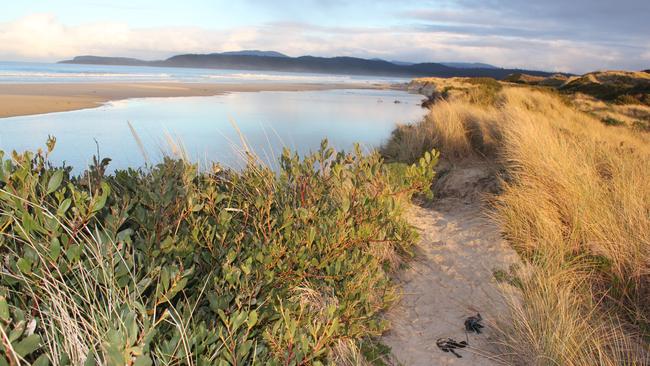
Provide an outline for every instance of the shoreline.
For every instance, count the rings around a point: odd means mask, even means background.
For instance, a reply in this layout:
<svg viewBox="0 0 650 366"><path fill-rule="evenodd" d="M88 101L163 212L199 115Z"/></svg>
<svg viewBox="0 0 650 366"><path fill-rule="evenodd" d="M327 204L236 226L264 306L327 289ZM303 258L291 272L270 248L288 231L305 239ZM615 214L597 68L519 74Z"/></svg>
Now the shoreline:
<svg viewBox="0 0 650 366"><path fill-rule="evenodd" d="M212 96L233 92L292 91L307 91L353 89L371 89L375 90L396 89L393 84L333 83L257 83L233 84L166 82L162 83L154 82L140 82L136 83L122 82L110 82L108 83L38 83L0 84L0 118L53 113L100 107L107 102L134 98Z"/></svg>

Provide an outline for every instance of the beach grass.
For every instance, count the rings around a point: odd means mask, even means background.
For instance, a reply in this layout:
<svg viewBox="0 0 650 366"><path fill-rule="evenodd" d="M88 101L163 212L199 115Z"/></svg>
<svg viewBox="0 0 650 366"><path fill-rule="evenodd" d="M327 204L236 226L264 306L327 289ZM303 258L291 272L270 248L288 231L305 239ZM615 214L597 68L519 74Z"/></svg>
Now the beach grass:
<svg viewBox="0 0 650 366"><path fill-rule="evenodd" d="M383 148L385 158L397 161L414 161L424 152L433 148L440 151L441 159L457 163L467 160L496 164L500 169L501 193L489 197L493 219L499 223L506 239L520 254L527 264L516 276L520 294L509 299L512 314L501 334L504 353L515 362L534 365L647 365L650 309L650 148L648 135L642 132L603 124L598 118L578 110L558 95L525 87L505 87L484 103L477 103L465 98L440 98L431 105L428 116L421 123L398 127Z"/></svg>

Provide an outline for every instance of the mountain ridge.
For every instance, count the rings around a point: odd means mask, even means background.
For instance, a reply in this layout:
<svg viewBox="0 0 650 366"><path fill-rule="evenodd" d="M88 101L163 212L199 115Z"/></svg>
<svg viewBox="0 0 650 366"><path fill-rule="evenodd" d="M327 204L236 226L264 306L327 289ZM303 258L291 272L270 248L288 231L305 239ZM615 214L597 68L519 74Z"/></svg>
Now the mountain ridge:
<svg viewBox="0 0 650 366"><path fill-rule="evenodd" d="M499 67L489 64L477 62L440 62L440 64L442 64L446 66L457 68L478 68L495 69L499 69Z"/></svg>
<svg viewBox="0 0 650 366"><path fill-rule="evenodd" d="M242 50L238 51L230 51L215 53L213 54L232 55L241 55L249 56L272 57L290 57L282 53L275 51L248 50Z"/></svg>
<svg viewBox="0 0 650 366"><path fill-rule="evenodd" d="M181 67L215 69L257 70L288 72L378 76L411 77L433 76L442 77L490 77L498 79L502 79L513 73L519 72L537 76L551 76L550 72L531 70L479 67L468 67L448 66L441 63L429 63L400 64L378 59L366 59L346 56L328 57L307 56L291 57L272 51L248 50L222 53L200 54L182 54L173 56L163 60L147 61L138 59L122 57L87 56L77 56L70 60L61 61L58 63L140 66Z"/></svg>

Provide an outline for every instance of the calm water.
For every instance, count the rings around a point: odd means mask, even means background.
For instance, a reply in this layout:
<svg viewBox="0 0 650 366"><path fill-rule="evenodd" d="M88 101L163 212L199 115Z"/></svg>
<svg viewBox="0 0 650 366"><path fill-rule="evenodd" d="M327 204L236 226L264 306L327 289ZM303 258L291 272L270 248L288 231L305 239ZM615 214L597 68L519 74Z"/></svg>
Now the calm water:
<svg viewBox="0 0 650 366"><path fill-rule="evenodd" d="M158 67L128 66L88 65L15 62L0 62L0 89L2 83L54 83L89 82L200 82L213 83L272 82L276 83L280 82L333 83L377 83L408 82L409 79L392 77L331 75L264 71L238 70L222 70Z"/></svg>
<svg viewBox="0 0 650 366"><path fill-rule="evenodd" d="M190 158L203 164L210 161L216 161L235 168L241 166L242 160L238 151L241 144L234 122L258 155L273 166L283 145L303 153L318 149L321 139L327 137L337 149L350 149L355 141L368 149L377 146L387 139L396 123L408 123L420 119L424 113L419 106L422 97L397 91L357 90L336 90L332 91L238 93L209 97L157 98L134 99L110 103L100 108L31 116L15 117L0 119L0 150L33 150L43 146L49 134L57 137L57 147L52 156L53 162L75 166L77 173L90 162L97 149L96 140L102 157L112 157L111 169L142 166L145 160L128 125L129 121L142 141L150 161L159 161L164 152L169 152L168 136L182 143Z"/></svg>

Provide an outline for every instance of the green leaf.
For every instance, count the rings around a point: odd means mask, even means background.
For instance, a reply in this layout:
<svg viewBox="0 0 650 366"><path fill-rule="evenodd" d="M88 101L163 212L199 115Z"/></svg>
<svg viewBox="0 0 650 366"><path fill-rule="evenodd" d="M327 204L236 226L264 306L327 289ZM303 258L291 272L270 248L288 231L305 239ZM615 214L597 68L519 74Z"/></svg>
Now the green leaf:
<svg viewBox="0 0 650 366"><path fill-rule="evenodd" d="M58 258L61 252L61 247L60 242L58 238L54 237L51 241L49 255L52 260L56 261Z"/></svg>
<svg viewBox="0 0 650 366"><path fill-rule="evenodd" d="M49 358L48 358L46 354L42 354L42 355L38 357L34 363L33 362L32 366L49 366L50 364Z"/></svg>
<svg viewBox="0 0 650 366"><path fill-rule="evenodd" d="M72 202L70 198L66 198L66 199L62 201L57 210L57 215L62 216L65 214L65 213L69 208Z"/></svg>
<svg viewBox="0 0 650 366"><path fill-rule="evenodd" d="M5 296L0 295L0 320L8 321L10 316L9 311L8 304L6 300Z"/></svg>
<svg viewBox="0 0 650 366"><path fill-rule="evenodd" d="M249 340L245 341L247 342L244 342L238 346L237 351L237 357L239 361L240 362L244 362L246 357L247 357L252 347L253 343Z"/></svg>
<svg viewBox="0 0 650 366"><path fill-rule="evenodd" d="M104 354L106 358L106 364L112 366L120 366L125 365L126 362L124 352L124 347L125 347L122 336L117 330L113 329L106 334L106 340L103 345L104 350Z"/></svg>
<svg viewBox="0 0 650 366"><path fill-rule="evenodd" d="M82 252L82 246L78 244L74 244L76 245L71 245L66 252L66 256L68 260L69 261L73 263L78 260L79 260Z"/></svg>
<svg viewBox="0 0 650 366"><path fill-rule="evenodd" d="M17 344L13 346L15 352L21 357L25 357L38 349L40 346L41 339L39 335L33 334L28 336L23 339Z"/></svg>
<svg viewBox="0 0 650 366"><path fill-rule="evenodd" d="M240 312L242 313L234 313L236 314L232 322L233 325L232 330L234 332L243 324L247 317L247 314L244 312Z"/></svg>
<svg viewBox="0 0 650 366"><path fill-rule="evenodd" d="M138 332L138 326L135 317L134 313L130 313L126 318L124 326L125 326L127 333L127 341L129 346L134 344L137 342Z"/></svg>
<svg viewBox="0 0 650 366"><path fill-rule="evenodd" d="M70 357L66 352L62 352L62 353L60 356L58 365L61 366L66 366L70 365L71 362Z"/></svg>
<svg viewBox="0 0 650 366"><path fill-rule="evenodd" d="M96 366L97 364L94 351L90 351L88 354L86 359L84 363L84 366Z"/></svg>
<svg viewBox="0 0 650 366"><path fill-rule="evenodd" d="M32 265L30 261L23 258L21 258L17 260L16 264L22 273L27 274L31 273L31 267Z"/></svg>
<svg viewBox="0 0 650 366"><path fill-rule="evenodd" d="M57 170L50 178L48 184L46 193L49 194L57 190L61 184L61 183L63 179L63 170Z"/></svg>
<svg viewBox="0 0 650 366"><path fill-rule="evenodd" d="M102 192L100 196L96 199L91 208L92 213L96 212L100 210L105 206L108 196L110 192L110 188L107 183L103 182L102 182L101 186Z"/></svg>
<svg viewBox="0 0 650 366"><path fill-rule="evenodd" d="M133 365L134 366L149 366L153 365L153 363L151 359L148 355L142 355L137 357Z"/></svg>
<svg viewBox="0 0 650 366"><path fill-rule="evenodd" d="M257 322L258 318L258 315L256 311L254 310L249 313L249 315L247 321L249 329L255 326Z"/></svg>

